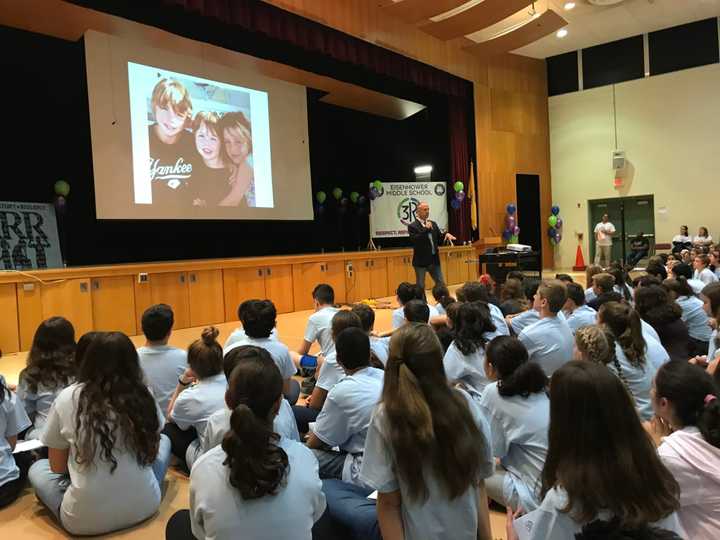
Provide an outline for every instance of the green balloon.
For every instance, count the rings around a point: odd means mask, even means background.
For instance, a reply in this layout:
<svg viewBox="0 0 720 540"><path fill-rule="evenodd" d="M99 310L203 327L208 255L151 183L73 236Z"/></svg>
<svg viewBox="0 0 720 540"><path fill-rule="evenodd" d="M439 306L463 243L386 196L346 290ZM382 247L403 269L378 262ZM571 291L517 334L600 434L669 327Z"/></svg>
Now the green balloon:
<svg viewBox="0 0 720 540"><path fill-rule="evenodd" d="M316 199L319 204L323 204L326 200L327 196L325 192L323 191L319 191L316 195Z"/></svg>
<svg viewBox="0 0 720 540"><path fill-rule="evenodd" d="M65 197L69 194L70 190L70 184L63 180L58 180L54 185L54 190L55 194L61 196L65 196Z"/></svg>
<svg viewBox="0 0 720 540"><path fill-rule="evenodd" d="M455 192L458 192L463 191L464 187L464 185L462 182L458 181L456 183L455 181L454 188Z"/></svg>
<svg viewBox="0 0 720 540"><path fill-rule="evenodd" d="M382 182L379 180L375 180L373 183L373 187L374 187L378 190L380 190L382 187Z"/></svg>
<svg viewBox="0 0 720 540"><path fill-rule="evenodd" d="M333 189L333 195L336 200L340 200L342 196L343 192L341 188L337 187Z"/></svg>
<svg viewBox="0 0 720 540"><path fill-rule="evenodd" d="M350 193L350 199L353 203L357 203L357 202L359 198L359 193L354 191Z"/></svg>
<svg viewBox="0 0 720 540"><path fill-rule="evenodd" d="M555 227L557 223L557 216L553 215L551 215L548 219L548 223L551 227Z"/></svg>

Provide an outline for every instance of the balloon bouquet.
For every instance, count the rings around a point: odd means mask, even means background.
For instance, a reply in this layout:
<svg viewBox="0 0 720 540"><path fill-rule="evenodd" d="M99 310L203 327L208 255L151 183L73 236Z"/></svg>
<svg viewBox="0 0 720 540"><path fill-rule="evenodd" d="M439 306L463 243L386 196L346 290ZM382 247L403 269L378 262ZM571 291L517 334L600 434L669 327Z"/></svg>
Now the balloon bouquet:
<svg viewBox="0 0 720 540"><path fill-rule="evenodd" d="M505 217L505 227L502 234L504 240L509 243L518 243L518 239L520 231L515 215L517 210L515 203L507 203L506 210L507 214Z"/></svg>
<svg viewBox="0 0 720 540"><path fill-rule="evenodd" d="M562 218L559 217L560 209L557 205L552 205L551 214L548 219L548 236L550 241L553 246L557 245L562 241L563 222Z"/></svg>
<svg viewBox="0 0 720 540"><path fill-rule="evenodd" d="M358 216L362 216L368 214L367 203L367 198L354 191L350 192L349 197L343 197L343 190L339 187L335 187L331 193L337 204L338 215L342 215L346 214L351 204L355 205ZM315 195L316 204L315 209L317 216L323 216L326 210L327 194L325 191L318 191Z"/></svg>
<svg viewBox="0 0 720 540"><path fill-rule="evenodd" d="M464 185L462 181L456 181L453 186L455 192L455 196L451 201L451 206L454 210L458 210L461 206L462 203L465 198Z"/></svg>

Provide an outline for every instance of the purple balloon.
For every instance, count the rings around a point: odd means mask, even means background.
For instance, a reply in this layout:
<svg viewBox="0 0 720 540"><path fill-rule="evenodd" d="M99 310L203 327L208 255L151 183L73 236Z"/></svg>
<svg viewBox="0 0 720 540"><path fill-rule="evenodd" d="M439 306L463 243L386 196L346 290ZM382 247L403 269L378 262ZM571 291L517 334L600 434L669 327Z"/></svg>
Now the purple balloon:
<svg viewBox="0 0 720 540"><path fill-rule="evenodd" d="M514 228L516 225L516 220L514 216L510 215L511 216L507 216L506 220L506 224L509 229L514 229Z"/></svg>
<svg viewBox="0 0 720 540"><path fill-rule="evenodd" d="M358 205L360 206L364 205L367 201L365 197L363 196L359 196L357 202Z"/></svg>
<svg viewBox="0 0 720 540"><path fill-rule="evenodd" d="M458 191L460 192L456 192L455 197L457 200L462 202L464 200L465 196L465 192L463 191Z"/></svg>
<svg viewBox="0 0 720 540"><path fill-rule="evenodd" d="M520 228L517 226L515 226L513 230L513 232L514 236L518 236L520 233Z"/></svg>
<svg viewBox="0 0 720 540"><path fill-rule="evenodd" d="M562 228L563 224L563 222L562 218L557 218L557 222L555 227L558 229Z"/></svg>
<svg viewBox="0 0 720 540"><path fill-rule="evenodd" d="M451 207L456 210L458 210L460 207L460 201L456 200L458 199L454 199L452 200L451 201Z"/></svg>
<svg viewBox="0 0 720 540"><path fill-rule="evenodd" d="M316 214L319 216L323 215L325 210L325 209L324 205L320 204L317 204L316 207Z"/></svg>
<svg viewBox="0 0 720 540"><path fill-rule="evenodd" d="M372 187L369 192L369 197L371 200L375 200L378 196L379 195L379 191L374 187Z"/></svg>
<svg viewBox="0 0 720 540"><path fill-rule="evenodd" d="M349 203L349 202L348 198L344 197L340 200L340 202L341 206L346 207Z"/></svg>
<svg viewBox="0 0 720 540"><path fill-rule="evenodd" d="M559 244L562 239L562 233L558 231L555 237L555 241Z"/></svg>

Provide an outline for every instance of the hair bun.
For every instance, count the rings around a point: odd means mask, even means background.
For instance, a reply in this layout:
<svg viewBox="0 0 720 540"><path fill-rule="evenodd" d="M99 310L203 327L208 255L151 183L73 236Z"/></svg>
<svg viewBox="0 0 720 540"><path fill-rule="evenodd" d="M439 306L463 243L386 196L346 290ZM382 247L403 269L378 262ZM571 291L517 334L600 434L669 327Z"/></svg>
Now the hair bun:
<svg viewBox="0 0 720 540"><path fill-rule="evenodd" d="M201 339L205 345L209 346L215 343L216 339L219 335L219 331L215 326L206 327L202 332Z"/></svg>

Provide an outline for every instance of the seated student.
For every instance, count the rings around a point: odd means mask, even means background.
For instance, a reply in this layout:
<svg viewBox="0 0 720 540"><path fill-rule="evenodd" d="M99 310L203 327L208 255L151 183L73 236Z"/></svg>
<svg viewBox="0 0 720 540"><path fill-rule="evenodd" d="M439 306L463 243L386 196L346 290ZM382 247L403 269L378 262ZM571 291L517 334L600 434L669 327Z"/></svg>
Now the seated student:
<svg viewBox="0 0 720 540"><path fill-rule="evenodd" d="M689 231L687 225L680 226L680 234L673 237L672 242L672 254L678 254L685 250L689 250L692 246L692 239L689 235Z"/></svg>
<svg viewBox="0 0 720 540"><path fill-rule="evenodd" d="M676 532L685 539L684 532L675 511L679 508L679 485L660 460L634 409L631 397L620 380L606 369L593 363L572 361L554 373L550 389L550 412L549 447L542 474L542 502L538 508L513 523L508 529L508 540L517 540L520 536L532 540L572 540L584 525L598 519L618 518L622 528L635 528L650 524Z"/></svg>
<svg viewBox="0 0 720 540"><path fill-rule="evenodd" d="M77 369L74 357L76 346L73 325L64 317L51 317L40 324L36 330L26 362L26 367L19 373L19 382L16 390L19 401L24 407L33 424L32 428L25 434L24 439L40 439L52 404L61 391L74 382Z"/></svg>
<svg viewBox="0 0 720 540"><path fill-rule="evenodd" d="M220 444L201 457L194 466L190 478L190 511L182 510L172 516L166 527L166 539L198 538L260 540L293 538L310 540L312 527L325 511L325 499L321 490L317 461L310 450L300 443L280 436L272 430L273 420L283 400L283 380L275 364L265 355L252 355L237 364L231 374L227 402L236 404L230 417L230 428Z"/></svg>
<svg viewBox="0 0 720 540"><path fill-rule="evenodd" d="M700 297L703 302L703 307L710 320L715 322L720 321L720 283L715 283L705 287L702 292ZM719 343L717 326L716 326L711 335L708 346L707 357L707 362L712 362L718 354L718 349Z"/></svg>
<svg viewBox="0 0 720 540"><path fill-rule="evenodd" d="M146 338L145 346L138 348L138 354L141 368L144 374L145 379L162 411L167 411L170 399L177 385L178 379L183 373L187 367L187 355L186 351L168 345L174 322L174 315L170 306L165 304L157 304L149 308L143 313L141 321L143 333Z"/></svg>
<svg viewBox="0 0 720 540"><path fill-rule="evenodd" d="M650 394L653 378L658 368L648 359L647 350L649 345L643 338L638 314L629 305L614 302L610 302L603 305L598 314L598 323L603 326L615 341L615 357L618 361L608 364L608 369L614 372L625 382L634 399L640 418L644 421L651 419L653 415Z"/></svg>
<svg viewBox="0 0 720 540"><path fill-rule="evenodd" d="M31 461L29 453L13 454L16 444L18 434L29 428L32 424L22 404L7 386L4 377L0 374L0 508L7 506L16 500L24 488Z"/></svg>
<svg viewBox="0 0 720 540"><path fill-rule="evenodd" d="M307 323L303 342L297 352L296 365L301 356L308 354L313 343L317 341L321 349L322 354L326 359L334 350L334 344L331 333L331 322L334 316L338 311L334 304L335 300L333 288L327 284L319 284L314 289L312 294L314 307L315 312L310 316Z"/></svg>
<svg viewBox="0 0 720 540"><path fill-rule="evenodd" d="M479 404L490 423L494 456L500 460L494 476L486 480L488 496L500 504L516 510L520 508L526 511L533 511L541 502L537 489L548 448L549 402L546 392L548 380L538 363L529 362L526 349L516 338L501 336L490 342L487 347L485 368L488 378L494 382L486 387Z"/></svg>
<svg viewBox="0 0 720 540"><path fill-rule="evenodd" d="M633 303L633 294L634 292L632 288L627 282L627 273L622 268L616 267L611 267L608 272L609 274L613 276L615 284L614 283L613 291L621 295L624 301L632 305Z"/></svg>
<svg viewBox="0 0 720 540"><path fill-rule="evenodd" d="M509 329L505 321L504 315L498 305L492 302L488 289L482 284L478 282L466 282L457 292L459 300L462 295L462 302L476 302L478 301L485 302L488 306L493 323L495 327L495 331L485 337L489 340L498 335L509 335Z"/></svg>
<svg viewBox="0 0 720 540"><path fill-rule="evenodd" d="M428 305L430 315L428 322L432 319L440 316L440 314L435 306L429 304L427 300L427 296L425 291L422 287L415 285L415 299L423 302Z"/></svg>
<svg viewBox="0 0 720 540"><path fill-rule="evenodd" d="M331 328L331 337L333 341L333 348L320 369L316 384L311 395L307 398L305 406L293 406L293 410L300 433L308 433L309 422L315 420L323 406L329 391L346 375L337 362L334 341L341 331L347 328L353 327L362 329L361 321L357 315L348 310L340 310L332 317Z"/></svg>
<svg viewBox="0 0 720 540"><path fill-rule="evenodd" d="M355 484L362 485L359 478L366 438L372 413L379 400L382 391L384 372L369 365L370 349L368 335L361 328L348 328L339 333L335 341L338 364L342 367L346 375L329 391L323 407L315 422L311 423L306 446L312 449L318 460L320 478L335 478ZM331 450L338 446L339 451Z"/></svg>
<svg viewBox="0 0 720 540"><path fill-rule="evenodd" d="M642 259L648 255L650 247L648 238L644 236L643 232L639 232L631 242L630 246L631 252L627 256L627 264L633 267Z"/></svg>
<svg viewBox="0 0 720 540"><path fill-rule="evenodd" d="M414 284L407 282L401 282L396 289L396 298L399 305L392 313L392 328L395 329L405 325L405 320L403 310L404 305L414 299L416 299L416 292Z"/></svg>
<svg viewBox="0 0 720 540"><path fill-rule="evenodd" d="M230 420L232 412L238 404L232 400L233 396L226 391L225 397L226 407L215 412L209 417L204 431L198 434L198 438L190 444L186 453L187 466L191 469L198 458L213 448L221 444L225 435L230 429ZM228 383L233 369L243 361L254 361L259 357L273 361L267 350L256 346L242 345L234 348L226 354L223 360L223 371ZM285 398L280 403L277 413L273 419L273 431L282 437L292 440L301 441L293 413L292 408Z"/></svg>
<svg viewBox="0 0 720 540"><path fill-rule="evenodd" d="M707 228L702 226L698 228L698 233L693 239L693 245L695 248L708 247L712 245L713 241L712 237L709 233Z"/></svg>
<svg viewBox="0 0 720 540"><path fill-rule="evenodd" d="M565 285L558 281L547 281L542 283L535 294L533 307L539 314L540 320L528 326L521 331L518 337L527 350L530 360L539 363L546 375L550 376L560 367L571 360L573 352L573 337L571 329L564 320L559 319L558 315L565 303L567 296Z"/></svg>
<svg viewBox="0 0 720 540"><path fill-rule="evenodd" d="M390 338L377 337L372 335L374 328L375 314L372 308L366 304L358 303L352 306L351 312L357 315L361 322L363 329L369 337L371 354L371 366L383 369L387 362L389 351L389 344Z"/></svg>
<svg viewBox="0 0 720 540"><path fill-rule="evenodd" d="M709 324L709 318L703 307L703 301L698 298L694 293L692 289L685 279L681 277L677 279L668 279L663 283L663 287L669 292L671 299L675 301L680 307L682 311L682 319L687 325L691 348L690 352L690 356L703 355L707 353L710 339L712 334L712 330Z"/></svg>
<svg viewBox="0 0 720 540"><path fill-rule="evenodd" d="M410 323L421 323L428 324L430 317L430 310L428 305L420 300L414 299L405 304L403 308L403 312L405 324Z"/></svg>
<svg viewBox="0 0 720 540"><path fill-rule="evenodd" d="M689 264L681 263L672 267L671 272L673 278L678 279L684 277L692 289L695 294L699 295L707 284L699 280L693 278L694 274L692 267Z"/></svg>
<svg viewBox="0 0 720 540"><path fill-rule="evenodd" d="M443 362L446 376L448 380L461 382L463 388L476 398L480 397L486 387L490 382L485 373L485 346L487 342L485 335L494 332L494 325L491 319L488 307L484 302L467 302L461 304L457 310L453 310L452 322L454 331L454 340L444 355Z"/></svg>
<svg viewBox="0 0 720 540"><path fill-rule="evenodd" d="M113 332L100 335L90 344L79 368L77 382L62 391L52 405L41 441L48 447L49 458L35 462L29 472L29 479L37 496L67 532L73 535L99 535L132 526L154 515L160 506L163 481L170 457L170 441L160 433L164 420L153 397L144 382L136 350L129 338L122 333Z"/></svg>
<svg viewBox="0 0 720 540"><path fill-rule="evenodd" d="M648 287L641 287L636 292L636 303L635 308L642 319L651 325L656 331L664 348L666 349L672 360L687 361L691 356L690 339L686 323L682 319L682 310L679 305L671 301L667 292L662 286L652 285Z"/></svg>
<svg viewBox="0 0 720 540"><path fill-rule="evenodd" d="M226 354L236 347L242 345L252 345L260 347L268 351L278 367L284 380L284 394L292 406L296 403L300 393L299 383L291 378L296 372L296 367L292 359L288 347L277 339L270 336L276 326L277 318L277 312L273 303L268 300L250 300L242 303L241 312L243 329L247 337L241 341L237 341L224 349L223 353Z"/></svg>
<svg viewBox="0 0 720 540"><path fill-rule="evenodd" d="M450 294L448 289L446 285L442 284L435 284L432 290L432 295L436 302L435 307L439 315L446 315L446 306L451 303L455 302L455 300Z"/></svg>
<svg viewBox="0 0 720 540"><path fill-rule="evenodd" d="M613 301L621 302L623 299L622 295L618 293L614 290L615 283L615 279L610 273L600 273L593 276L592 281L592 287L595 295L593 299L587 302L588 306L597 311L604 302Z"/></svg>
<svg viewBox="0 0 720 540"><path fill-rule="evenodd" d="M492 275L487 273L479 276L478 282L485 287L488 295L488 302L499 307L498 292L499 287L498 284Z"/></svg>
<svg viewBox="0 0 720 540"><path fill-rule="evenodd" d="M560 281L566 284L574 283L574 281L572 277L568 274L564 273L557 273L555 277L555 280Z"/></svg>
<svg viewBox="0 0 720 540"><path fill-rule="evenodd" d="M522 312L528 309L529 305L525 297L523 285L521 281L514 278L510 278L505 281L502 288L500 298L501 302L500 307L503 316L514 315Z"/></svg>
<svg viewBox="0 0 720 540"><path fill-rule="evenodd" d="M709 265L710 270L717 276L720 281L720 251L714 250L708 254L710 264Z"/></svg>
<svg viewBox="0 0 720 540"><path fill-rule="evenodd" d="M541 282L535 279L524 281L524 293L527 301L528 309L519 313L505 318L507 326L511 329L516 336L526 327L538 321L539 321L539 314L533 307L534 297Z"/></svg>
<svg viewBox="0 0 720 540"><path fill-rule="evenodd" d="M574 535L574 540L678 540L682 540L681 536L674 532L656 527L645 525L638 527L623 527L619 519L615 518L611 520L601 520L599 519L583 525L582 530Z"/></svg>
<svg viewBox="0 0 720 540"><path fill-rule="evenodd" d="M702 282L706 285L718 281L717 277L709 267L710 261L708 255L697 255L693 260L694 273L693 278Z"/></svg>
<svg viewBox="0 0 720 540"><path fill-rule="evenodd" d="M664 265L660 260L656 261L651 258L645 270L647 274L655 277L661 281L667 280L667 272Z"/></svg>
<svg viewBox="0 0 720 540"><path fill-rule="evenodd" d="M672 362L662 367L657 373L654 384L653 406L657 416L664 420L671 429L658 448L658 455L680 485L680 502L679 517L689 539L720 538L720 433L718 429L720 422L720 404L718 387L714 383L712 377L701 368L685 362Z"/></svg>
<svg viewBox="0 0 720 540"><path fill-rule="evenodd" d="M563 308L567 323L574 335L580 327L596 324L597 312L593 309L585 304L585 295L583 289L579 284L571 283L566 286L567 294L567 299Z"/></svg>
<svg viewBox="0 0 720 540"><path fill-rule="evenodd" d="M585 291L586 299L586 303L592 301L596 296L593 287L593 277L597 274L604 272L603 268L598 265L592 264L587 267L586 272L586 287Z"/></svg>
<svg viewBox="0 0 720 540"><path fill-rule="evenodd" d="M244 328L240 326L231 333L226 340L223 346L223 350L229 350L235 343L244 342L247 338ZM238 320L242 322L244 310L251 305L251 300L246 300L239 305L237 312ZM277 338L277 328L273 328L270 338L275 339ZM258 300L257 298L252 300Z"/></svg>
<svg viewBox="0 0 720 540"><path fill-rule="evenodd" d="M223 364L223 352L216 339L219 333L215 326L203 329L200 339L194 341L188 348L188 367L178 379L176 388L170 400L167 415L168 422L163 431L172 441L172 453L185 465L189 446L205 429L209 417L215 412L225 407L225 395L227 384L222 368Z"/></svg>
<svg viewBox="0 0 720 540"><path fill-rule="evenodd" d="M493 474L489 426L478 406L468 394L449 385L443 372L441 347L430 325L414 323L405 325L393 335L381 401L373 415L367 437L360 479L366 485L378 491L377 506L367 501L368 490L337 481L326 480L323 486L328 502L328 517L350 528L357 538L378 538L377 523L384 539L401 538L412 540L443 538L458 540L490 540L491 534L484 480ZM344 535L330 538L351 537Z"/></svg>

